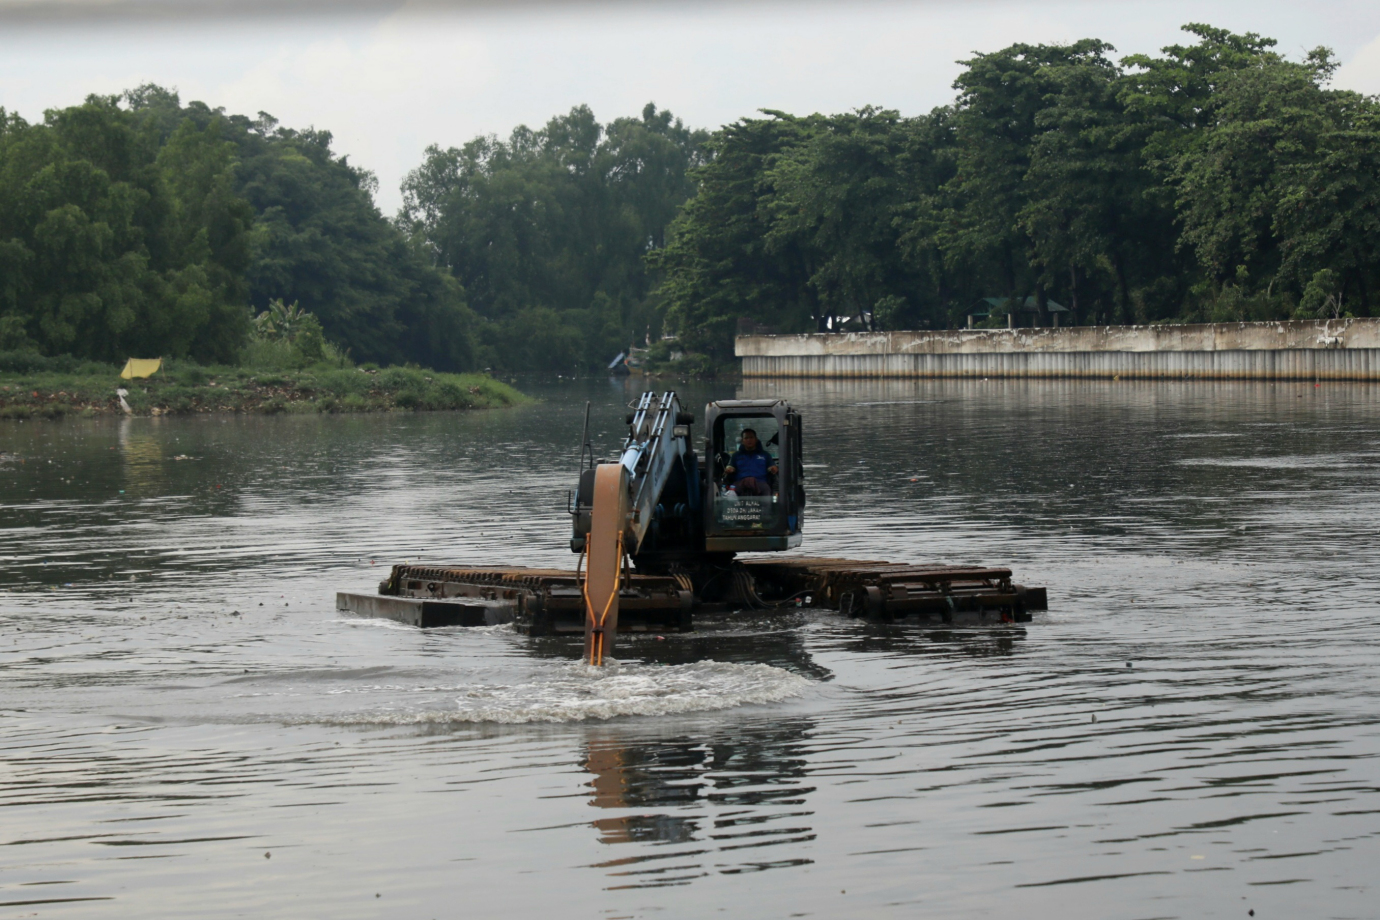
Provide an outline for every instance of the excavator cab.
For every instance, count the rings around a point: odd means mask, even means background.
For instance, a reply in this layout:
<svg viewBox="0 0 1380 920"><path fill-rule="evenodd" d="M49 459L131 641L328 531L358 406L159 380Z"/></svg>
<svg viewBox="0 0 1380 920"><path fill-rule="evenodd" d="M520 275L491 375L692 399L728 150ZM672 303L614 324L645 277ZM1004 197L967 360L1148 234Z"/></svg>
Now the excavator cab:
<svg viewBox="0 0 1380 920"><path fill-rule="evenodd" d="M801 418L784 399L724 400L708 404L706 414L704 517L705 550L712 553L781 550L797 547L802 543L802 518L805 502L801 441ZM736 476L727 472L742 443L743 433L751 428L763 449L769 454L776 472L766 475L770 494L758 495L735 487Z"/></svg>

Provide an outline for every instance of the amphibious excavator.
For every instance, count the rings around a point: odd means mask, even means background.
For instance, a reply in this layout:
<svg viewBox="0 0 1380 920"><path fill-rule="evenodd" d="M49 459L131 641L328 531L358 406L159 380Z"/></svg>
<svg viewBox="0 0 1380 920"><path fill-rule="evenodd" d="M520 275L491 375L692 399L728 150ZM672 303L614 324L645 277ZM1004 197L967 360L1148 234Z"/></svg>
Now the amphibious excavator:
<svg viewBox="0 0 1380 920"><path fill-rule="evenodd" d="M611 654L616 632L689 632L697 613L732 613L806 606L834 609L847 616L943 623L1008 623L1029 621L1031 610L1046 609L1045 590L1013 584L1009 569L758 555L801 546L806 505L801 414L784 399L719 400L705 406L703 452L696 453L692 430L695 420L674 392L644 393L627 416L628 431L618 456L598 461L589 439L589 405L581 441L579 480L567 502L573 525L570 547L579 557L574 570L497 567L397 565L375 595L338 593L336 606L362 614L389 617L420 626L514 623L531 635L584 632L584 659L598 666ZM771 459L767 480L745 489L732 460L749 433Z"/></svg>

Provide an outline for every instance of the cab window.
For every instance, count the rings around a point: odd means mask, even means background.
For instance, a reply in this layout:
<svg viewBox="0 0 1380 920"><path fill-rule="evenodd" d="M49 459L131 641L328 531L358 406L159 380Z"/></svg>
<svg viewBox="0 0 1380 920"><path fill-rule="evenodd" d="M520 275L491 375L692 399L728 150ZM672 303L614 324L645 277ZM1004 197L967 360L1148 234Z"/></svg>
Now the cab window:
<svg viewBox="0 0 1380 920"><path fill-rule="evenodd" d="M781 451L779 425L773 416L759 417L732 417L721 419L717 427L714 472L715 483L722 487L728 484L725 480L725 468L731 464L732 456L742 447L742 432L748 429L755 431L760 445L771 457L774 464L778 464Z"/></svg>

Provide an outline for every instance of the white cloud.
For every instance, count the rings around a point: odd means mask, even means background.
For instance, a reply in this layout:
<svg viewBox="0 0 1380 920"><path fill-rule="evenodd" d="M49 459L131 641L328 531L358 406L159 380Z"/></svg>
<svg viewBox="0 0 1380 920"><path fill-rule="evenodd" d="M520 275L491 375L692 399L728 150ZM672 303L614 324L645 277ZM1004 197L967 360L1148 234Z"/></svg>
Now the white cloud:
<svg viewBox="0 0 1380 920"><path fill-rule="evenodd" d="M402 173L420 160L426 126L471 104L487 90L493 69L487 47L461 27L441 30L417 28L392 16L360 36L337 35L301 43L284 44L231 81L213 89L216 102L231 111L251 114L263 109L293 128L311 126L332 131L336 151L350 154L352 163L380 171L385 208L396 206L396 189Z"/></svg>
<svg viewBox="0 0 1380 920"><path fill-rule="evenodd" d="M1337 88L1348 89L1369 95L1380 94L1380 34L1358 51L1337 71L1333 84Z"/></svg>

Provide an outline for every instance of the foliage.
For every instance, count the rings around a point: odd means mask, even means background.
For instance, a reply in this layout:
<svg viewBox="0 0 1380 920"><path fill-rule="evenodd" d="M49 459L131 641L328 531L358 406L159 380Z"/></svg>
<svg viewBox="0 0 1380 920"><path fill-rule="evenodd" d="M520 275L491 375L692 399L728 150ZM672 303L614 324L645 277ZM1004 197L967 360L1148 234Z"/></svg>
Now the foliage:
<svg viewBox="0 0 1380 920"><path fill-rule="evenodd" d="M1302 319L1337 319L1349 314L1344 309L1344 293L1336 273L1329 269L1320 269L1305 287L1296 316Z"/></svg>
<svg viewBox="0 0 1380 920"><path fill-rule="evenodd" d="M269 309L256 316L253 323L253 334L246 348L242 353L241 362L247 366L281 366L306 365L324 361L344 366L347 362L346 354L325 340L322 324L313 314L302 310L297 302L287 306L281 299L270 300Z"/></svg>
<svg viewBox="0 0 1380 920"><path fill-rule="evenodd" d="M0 110L0 346L115 360L133 355L187 356L203 361L232 361L250 335L249 308L265 312L273 299L295 302L318 319L323 337L363 359L394 363L412 361L455 370L473 365L472 319L459 283L431 263L373 204L374 178L333 153L328 131L284 129L263 112L254 120L195 102L183 106L175 92L147 84L118 97L91 96L83 105L50 112L35 126Z"/></svg>
<svg viewBox="0 0 1380 920"><path fill-rule="evenodd" d="M639 115L601 123L586 106L502 138L481 136L458 148L432 147L403 184L404 207L392 222L378 213L373 176L332 152L329 131L285 129L269 115L234 116L153 85L46 113L39 125L0 110L0 353L104 361L158 355L293 372L313 364L419 365L567 373L598 370L628 345L676 332L681 365L711 370L731 360L734 332L765 327L779 332L957 327L992 298L1037 305L1037 323L1049 323L1051 300L1070 308L1073 324L1368 315L1380 273L1380 101L1328 87L1335 65L1325 48L1289 61L1269 38L1190 23L1188 42L1117 60L1112 46L1092 38L1065 44L1017 44L964 61L954 103L915 117L867 106L844 114L798 116L769 110L705 134L649 103ZM416 387L403 387L403 400L427 401Z"/></svg>
<svg viewBox="0 0 1380 920"><path fill-rule="evenodd" d="M660 307L650 293L654 279L642 257L663 247L667 228L677 209L694 191L686 172L700 161L705 133L688 130L669 113L648 104L638 118L621 118L601 125L587 107L578 107L535 130L520 126L505 140L481 136L458 148L428 147L425 160L403 184L405 206L398 219L417 245L463 284L470 305L481 317L480 362L510 370L569 371L600 368L632 340L660 332Z"/></svg>
<svg viewBox="0 0 1380 920"><path fill-rule="evenodd" d="M300 308L299 302L295 301L290 305L285 304L282 298L269 300L268 309L258 314L254 319L253 330L255 337L263 339L279 339L291 342L295 337L306 317L311 315Z"/></svg>
<svg viewBox="0 0 1380 920"><path fill-rule="evenodd" d="M26 374L41 373L74 374L85 376L93 376L105 374L113 377L118 374L121 366L104 364L100 362L84 360L68 355L48 357L34 351L0 351L0 374Z"/></svg>
<svg viewBox="0 0 1380 920"><path fill-rule="evenodd" d="M257 311L266 310L271 299L296 302L319 319L326 338L361 359L393 364L409 361L450 369L473 367L473 316L465 305L464 291L447 272L437 271L398 229L380 214L371 197L377 185L372 175L331 152L332 135L325 130L290 130L262 111L254 120L241 115L227 116L196 101L182 108L176 95L152 86L128 94L132 109L167 132L178 122L202 123L222 117L239 152L236 190L258 215L253 230L253 258L246 271L249 304Z"/></svg>
<svg viewBox="0 0 1380 920"><path fill-rule="evenodd" d="M965 325L967 313L988 311L981 298L1035 299L1045 325L1050 299L1071 308L1073 323L1234 320L1371 313L1370 294L1380 280L1380 101L1327 88L1334 65L1323 48L1294 63L1273 51L1274 40L1191 23L1196 42L1114 61L1112 46L1090 38L1066 45L1015 45L965 61L954 104L914 118L867 107L845 115L800 118L776 111L727 125L707 141L708 161L692 173L699 189L671 226L668 244L648 259L664 276L658 292L668 305L667 324L687 345L723 360L731 355L734 329L756 323L785 332L848 328L951 327Z"/></svg>
<svg viewBox="0 0 1380 920"><path fill-rule="evenodd" d="M214 116L199 125L184 124L165 138L112 97L91 96L83 105L47 112L43 123L33 125L0 109L0 311L6 341L32 344L42 352L116 361L128 355L194 355L206 360L231 358L246 332L243 276L249 260L249 229L254 214L232 191L237 160L222 117Z"/></svg>
<svg viewBox="0 0 1380 920"><path fill-rule="evenodd" d="M667 247L649 254L648 261L666 277L659 290L668 304L667 320L687 348L721 357L731 353L731 337L740 317L750 316L762 323L786 322L797 326L822 316L807 279L815 272L808 253L780 236L769 249L766 237L773 224L767 206L773 192L771 168L784 153L805 141L812 133L812 121L770 111L766 119L744 119L722 128L707 142L707 162L691 174L699 189L671 225Z"/></svg>

